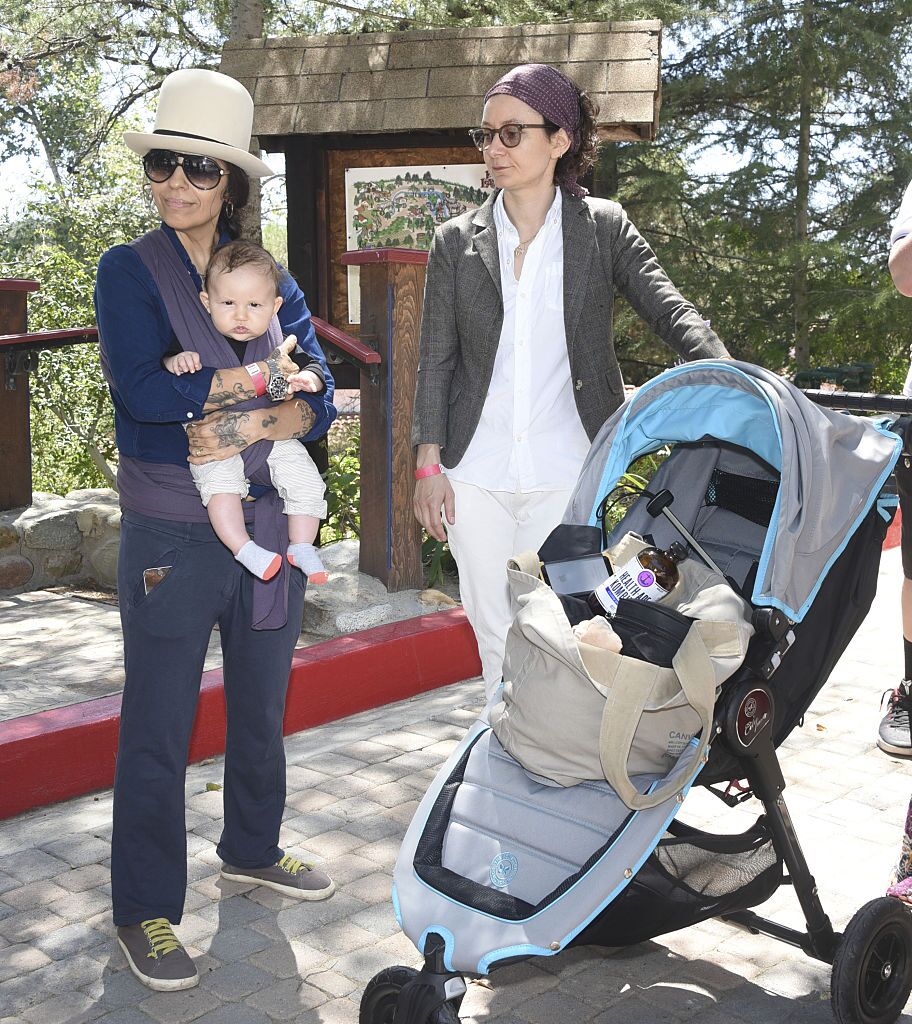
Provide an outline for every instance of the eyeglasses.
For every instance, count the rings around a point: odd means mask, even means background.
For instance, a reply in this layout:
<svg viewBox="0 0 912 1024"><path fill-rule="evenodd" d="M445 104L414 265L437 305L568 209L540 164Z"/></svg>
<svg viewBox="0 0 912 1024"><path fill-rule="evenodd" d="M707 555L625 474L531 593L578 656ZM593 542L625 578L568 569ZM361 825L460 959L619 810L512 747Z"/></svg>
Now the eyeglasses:
<svg viewBox="0 0 912 1024"><path fill-rule="evenodd" d="M476 148L481 151L489 147L493 141L496 134L504 146L508 148L515 148L521 142L523 130L531 128L548 129L550 125L538 124L508 123L496 130L485 128L477 128L469 130L469 134Z"/></svg>
<svg viewBox="0 0 912 1024"><path fill-rule="evenodd" d="M162 183L168 180L179 166L183 169L184 174L191 185L200 190L210 190L216 188L221 180L228 172L220 167L216 161L209 157L181 154L166 150L152 150L143 157L144 173L149 180L156 183Z"/></svg>

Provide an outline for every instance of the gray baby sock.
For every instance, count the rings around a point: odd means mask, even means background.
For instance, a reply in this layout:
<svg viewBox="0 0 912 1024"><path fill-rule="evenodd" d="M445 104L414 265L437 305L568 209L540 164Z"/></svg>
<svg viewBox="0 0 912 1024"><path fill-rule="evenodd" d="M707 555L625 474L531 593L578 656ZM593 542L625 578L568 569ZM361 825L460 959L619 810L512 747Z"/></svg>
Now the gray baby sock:
<svg viewBox="0 0 912 1024"><path fill-rule="evenodd" d="M252 573L264 581L271 579L278 572L281 565L281 557L276 553L263 548L252 541L248 541L241 549L235 557L240 563Z"/></svg>
<svg viewBox="0 0 912 1024"><path fill-rule="evenodd" d="M328 575L316 549L312 543L296 543L289 545L287 555L289 562L300 569L308 578L308 582L315 584L327 583Z"/></svg>

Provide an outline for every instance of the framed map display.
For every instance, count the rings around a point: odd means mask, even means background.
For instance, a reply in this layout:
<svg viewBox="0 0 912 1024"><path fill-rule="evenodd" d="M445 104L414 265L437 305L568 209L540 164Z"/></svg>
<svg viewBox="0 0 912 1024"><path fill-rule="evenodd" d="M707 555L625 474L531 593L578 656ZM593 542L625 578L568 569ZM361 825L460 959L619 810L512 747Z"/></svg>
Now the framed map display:
<svg viewBox="0 0 912 1024"><path fill-rule="evenodd" d="M483 163L469 164L454 163L416 166L349 167L344 170L345 192L346 246L348 250L388 247L429 249L435 228L441 223L483 204L494 186ZM358 267L349 267L348 272L348 319L351 324L360 323L360 288Z"/></svg>

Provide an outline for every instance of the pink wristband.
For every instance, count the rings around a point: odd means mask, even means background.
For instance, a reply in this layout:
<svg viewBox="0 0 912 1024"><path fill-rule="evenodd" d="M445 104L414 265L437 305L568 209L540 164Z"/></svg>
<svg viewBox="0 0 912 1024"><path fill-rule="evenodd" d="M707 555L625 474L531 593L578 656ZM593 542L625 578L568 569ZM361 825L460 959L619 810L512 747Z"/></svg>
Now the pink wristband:
<svg viewBox="0 0 912 1024"><path fill-rule="evenodd" d="M433 464L415 470L415 479L418 480L431 476L441 474L442 468L440 464Z"/></svg>
<svg viewBox="0 0 912 1024"><path fill-rule="evenodd" d="M245 366L246 370L250 376L254 387L256 396L261 397L266 393L267 387L265 378L257 363L255 362Z"/></svg>

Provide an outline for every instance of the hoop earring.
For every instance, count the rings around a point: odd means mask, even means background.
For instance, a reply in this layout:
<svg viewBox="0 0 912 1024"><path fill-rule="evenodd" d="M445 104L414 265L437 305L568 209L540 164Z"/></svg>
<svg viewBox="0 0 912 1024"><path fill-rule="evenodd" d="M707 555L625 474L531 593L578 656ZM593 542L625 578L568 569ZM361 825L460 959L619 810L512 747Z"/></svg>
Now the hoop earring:
<svg viewBox="0 0 912 1024"><path fill-rule="evenodd" d="M231 220L233 217L235 212L235 208L233 203L230 199L225 201L224 208L224 214L227 220Z"/></svg>

